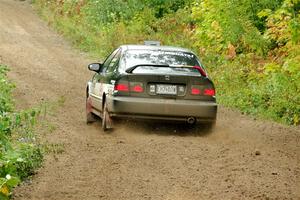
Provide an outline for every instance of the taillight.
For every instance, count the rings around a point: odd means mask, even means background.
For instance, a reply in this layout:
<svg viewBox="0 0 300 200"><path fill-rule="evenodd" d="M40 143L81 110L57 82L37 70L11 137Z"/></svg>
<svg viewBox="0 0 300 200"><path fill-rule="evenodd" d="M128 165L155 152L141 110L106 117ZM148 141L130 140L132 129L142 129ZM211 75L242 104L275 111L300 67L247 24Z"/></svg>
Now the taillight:
<svg viewBox="0 0 300 200"><path fill-rule="evenodd" d="M127 81L122 81L118 83L114 86L114 90L116 91L123 92L133 92L140 93L144 92L144 90L143 83L136 82L132 82L128 83Z"/></svg>
<svg viewBox="0 0 300 200"><path fill-rule="evenodd" d="M201 93L200 89L194 88L192 88L191 93L191 94L195 95L199 95Z"/></svg>
<svg viewBox="0 0 300 200"><path fill-rule="evenodd" d="M215 90L213 89L205 89L204 91L204 95L211 96L215 96Z"/></svg>
<svg viewBox="0 0 300 200"><path fill-rule="evenodd" d="M143 92L143 87L139 85L135 85L137 86L134 86L132 90L135 92L139 93Z"/></svg>
<svg viewBox="0 0 300 200"><path fill-rule="evenodd" d="M129 90L128 84L120 83L118 84L116 84L114 88L114 90L119 91L126 92L130 91Z"/></svg>
<svg viewBox="0 0 300 200"><path fill-rule="evenodd" d="M144 90L143 83L137 82L130 82L130 91L133 92L140 93L144 92Z"/></svg>
<svg viewBox="0 0 300 200"><path fill-rule="evenodd" d="M194 95L200 95L211 96L215 96L215 89L210 88L208 89L203 89L202 86L198 85L192 85L191 88L191 94Z"/></svg>
<svg viewBox="0 0 300 200"><path fill-rule="evenodd" d="M201 93L200 86L194 85L191 87L191 94L194 95L200 95Z"/></svg>

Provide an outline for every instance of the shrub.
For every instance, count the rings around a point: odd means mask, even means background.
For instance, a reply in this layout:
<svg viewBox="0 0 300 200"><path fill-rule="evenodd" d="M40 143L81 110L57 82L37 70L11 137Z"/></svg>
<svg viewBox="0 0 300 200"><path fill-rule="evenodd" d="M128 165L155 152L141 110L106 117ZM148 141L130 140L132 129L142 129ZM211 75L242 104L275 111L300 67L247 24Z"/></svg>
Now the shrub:
<svg viewBox="0 0 300 200"><path fill-rule="evenodd" d="M7 80L6 73L8 69L6 66L0 65L0 199L8 199L11 194L11 189L17 185L20 181L33 174L35 169L39 167L41 164L43 156L39 147L36 143L33 131L33 127L36 121L36 118L39 112L33 109L26 111L14 112L13 101L11 97L11 92L14 86Z"/></svg>

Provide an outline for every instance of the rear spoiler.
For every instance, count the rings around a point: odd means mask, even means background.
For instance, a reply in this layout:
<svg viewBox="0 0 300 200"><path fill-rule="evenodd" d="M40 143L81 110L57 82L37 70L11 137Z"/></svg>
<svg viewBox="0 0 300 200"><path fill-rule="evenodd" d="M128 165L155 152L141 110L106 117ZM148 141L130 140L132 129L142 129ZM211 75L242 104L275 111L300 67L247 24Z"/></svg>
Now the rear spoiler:
<svg viewBox="0 0 300 200"><path fill-rule="evenodd" d="M197 66L183 65L171 66L173 65L163 65L147 64L138 64L140 65L136 65L129 68L125 70L127 74L128 73L132 73L137 67L145 66L162 67L167 67L184 68L190 68L197 69L199 72L203 77L207 77L207 73L205 71L201 66Z"/></svg>
<svg viewBox="0 0 300 200"><path fill-rule="evenodd" d="M136 67L146 66L161 67L171 67L168 65L162 65L148 64L138 64L140 65L136 65L129 68L125 70L127 73L132 73L134 69L138 68Z"/></svg>

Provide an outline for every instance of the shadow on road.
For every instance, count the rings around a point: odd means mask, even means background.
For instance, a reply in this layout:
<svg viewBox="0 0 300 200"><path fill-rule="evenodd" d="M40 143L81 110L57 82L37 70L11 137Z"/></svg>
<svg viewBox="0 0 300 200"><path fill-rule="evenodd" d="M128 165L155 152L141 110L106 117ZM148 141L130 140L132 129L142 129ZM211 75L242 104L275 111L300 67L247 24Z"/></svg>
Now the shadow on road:
<svg viewBox="0 0 300 200"><path fill-rule="evenodd" d="M204 124L200 124L198 123L194 125L190 125L184 122L173 122L149 121L145 121L123 120L119 120L115 122L115 127L114 131L118 131L118 129L128 132L139 134L153 134L165 136L176 136L187 137L185 136L203 137L208 135L212 133L213 130L211 130Z"/></svg>

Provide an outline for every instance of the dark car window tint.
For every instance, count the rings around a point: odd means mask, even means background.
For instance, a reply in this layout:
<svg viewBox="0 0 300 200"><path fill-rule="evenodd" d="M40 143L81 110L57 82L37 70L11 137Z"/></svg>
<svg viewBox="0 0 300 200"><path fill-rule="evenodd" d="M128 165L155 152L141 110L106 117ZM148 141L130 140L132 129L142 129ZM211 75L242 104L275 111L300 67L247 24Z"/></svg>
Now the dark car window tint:
<svg viewBox="0 0 300 200"><path fill-rule="evenodd" d="M200 75L196 69L190 67L193 66L198 66L200 65L195 55L191 53L178 51L154 50L127 50L121 60L121 63L124 68L127 69L133 66L140 65L167 65L172 67L162 67L144 66L138 67L132 72L134 73L169 74L179 74L196 75ZM190 68L184 68L181 66L189 66Z"/></svg>
<svg viewBox="0 0 300 200"><path fill-rule="evenodd" d="M124 55L122 59L122 64L125 64L127 69L128 68L139 64L147 64L168 65L173 65L171 66L181 65L198 66L199 64L195 55L191 53L186 52L174 51L151 50L127 50L124 54Z"/></svg>
<svg viewBox="0 0 300 200"><path fill-rule="evenodd" d="M109 64L109 65L106 71L109 72L113 72L115 69L120 59L121 51L122 50L118 50L118 51L113 58Z"/></svg>
<svg viewBox="0 0 300 200"><path fill-rule="evenodd" d="M103 64L102 72L105 72L107 68L108 68L110 63L114 57L115 55L119 50L120 49L116 49L113 53L109 55Z"/></svg>

